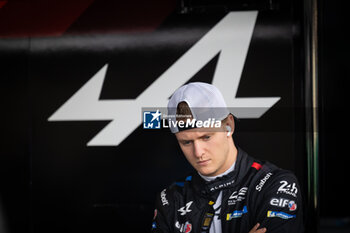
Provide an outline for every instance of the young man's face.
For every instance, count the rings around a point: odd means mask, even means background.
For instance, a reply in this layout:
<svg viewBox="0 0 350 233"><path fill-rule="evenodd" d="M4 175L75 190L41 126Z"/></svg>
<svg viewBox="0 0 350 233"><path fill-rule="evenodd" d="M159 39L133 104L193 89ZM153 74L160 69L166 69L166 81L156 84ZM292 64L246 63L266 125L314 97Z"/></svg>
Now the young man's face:
<svg viewBox="0 0 350 233"><path fill-rule="evenodd" d="M232 165L234 161L231 162L232 158L229 157L230 149L229 142L233 139L229 136L227 136L227 132L219 131L209 131L206 129L188 129L175 134L181 148L185 156L191 165L201 174L207 176L215 176L220 174L224 172Z"/></svg>

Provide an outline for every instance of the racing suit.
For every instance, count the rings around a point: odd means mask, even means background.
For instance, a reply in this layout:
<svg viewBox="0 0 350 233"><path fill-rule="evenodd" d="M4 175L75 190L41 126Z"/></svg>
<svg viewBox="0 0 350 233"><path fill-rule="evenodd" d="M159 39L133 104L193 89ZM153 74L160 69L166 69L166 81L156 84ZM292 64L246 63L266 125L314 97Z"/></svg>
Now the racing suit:
<svg viewBox="0 0 350 233"><path fill-rule="evenodd" d="M191 175L186 177L184 181L172 184L169 188L165 189L157 196L155 214L152 226L152 233L169 233L190 232L199 233L209 232L210 226L215 213L213 206L220 192L222 191L221 208L219 219L221 219L222 233L248 233L256 223L260 223L262 227L266 227L268 233L300 233L304 232L302 204L300 189L297 179L290 171L283 170L268 162L264 162L258 161L247 155L242 149L238 148L237 158L235 168L233 171L226 175L209 182L202 179L196 171Z"/></svg>

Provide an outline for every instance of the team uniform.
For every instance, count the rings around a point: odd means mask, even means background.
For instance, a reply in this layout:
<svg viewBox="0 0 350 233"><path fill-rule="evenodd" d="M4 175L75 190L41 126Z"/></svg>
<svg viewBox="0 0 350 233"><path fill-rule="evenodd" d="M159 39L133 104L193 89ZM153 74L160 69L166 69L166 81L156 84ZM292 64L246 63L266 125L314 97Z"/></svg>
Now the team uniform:
<svg viewBox="0 0 350 233"><path fill-rule="evenodd" d="M256 223L260 223L262 227L266 227L268 233L300 233L304 232L303 225L303 216L301 194L297 179L290 171L283 170L268 162L264 162L258 161L247 155L242 149L238 148L238 152L236 161L232 170L222 176L211 181L207 181L196 172L189 176L183 182L176 182L168 188L163 190L156 199L156 206L154 220L152 226L152 233L181 233L185 232L204 233L209 233L213 232L220 233L248 233Z"/></svg>

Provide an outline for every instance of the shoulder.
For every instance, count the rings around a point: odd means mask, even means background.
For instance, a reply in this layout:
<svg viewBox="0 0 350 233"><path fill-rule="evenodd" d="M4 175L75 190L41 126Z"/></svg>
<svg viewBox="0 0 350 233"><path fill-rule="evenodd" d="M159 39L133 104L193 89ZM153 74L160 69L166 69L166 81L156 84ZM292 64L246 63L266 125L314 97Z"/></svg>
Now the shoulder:
<svg viewBox="0 0 350 233"><path fill-rule="evenodd" d="M255 220L259 222L268 229L273 229L279 232L286 232L287 230L293 232L302 232L303 226L303 213L301 193L298 181L293 172L279 168L276 166L267 162L262 167L260 171L256 175L256 179L253 185L251 195L249 200L250 202L250 207L253 213L256 213Z"/></svg>
<svg viewBox="0 0 350 233"><path fill-rule="evenodd" d="M290 171L283 169L268 161L264 161L255 159L256 158L251 157L244 152L241 161L244 165L245 168L242 170L250 171L247 169L256 168L251 171L255 171L252 179L250 183L250 187L254 186L254 189L259 192L261 192L271 188L271 185L277 185L284 180L288 182L297 183L297 179L294 174Z"/></svg>
<svg viewBox="0 0 350 233"><path fill-rule="evenodd" d="M251 198L254 208L258 209L263 215L260 217L265 219L266 215L268 219L276 217L283 219L294 218L298 216L302 216L302 197L300 187L297 179L293 172L279 168L273 165L269 167L269 164L265 169L264 168L258 178L255 182L252 188L253 190Z"/></svg>
<svg viewBox="0 0 350 233"><path fill-rule="evenodd" d="M165 188L160 192L159 193L157 197L157 202L163 207L171 206L172 203L176 200L183 198L189 186L192 181L192 175L189 175L185 177L185 178L177 180L167 187Z"/></svg>
<svg viewBox="0 0 350 233"><path fill-rule="evenodd" d="M277 192L283 192L290 195L294 196L298 193L299 189L299 184L297 179L293 172L278 167L273 164L266 162L262 167L261 171L257 175L257 177L254 183L255 187L254 187L256 191L261 192L267 192L271 191L272 192L276 191Z"/></svg>

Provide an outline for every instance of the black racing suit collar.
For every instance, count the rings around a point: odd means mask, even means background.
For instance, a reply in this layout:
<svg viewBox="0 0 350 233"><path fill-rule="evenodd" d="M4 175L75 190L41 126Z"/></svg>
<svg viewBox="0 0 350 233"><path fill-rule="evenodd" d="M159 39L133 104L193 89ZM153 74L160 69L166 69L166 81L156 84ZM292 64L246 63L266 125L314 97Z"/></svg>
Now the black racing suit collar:
<svg viewBox="0 0 350 233"><path fill-rule="evenodd" d="M251 158L241 149L237 147L238 152L235 166L234 170L226 175L219 177L212 181L207 182L201 177L196 173L194 174L192 183L194 188L196 192L203 196L210 196L217 195L220 190L232 188L234 186L244 177L249 168L252 164L255 161Z"/></svg>

